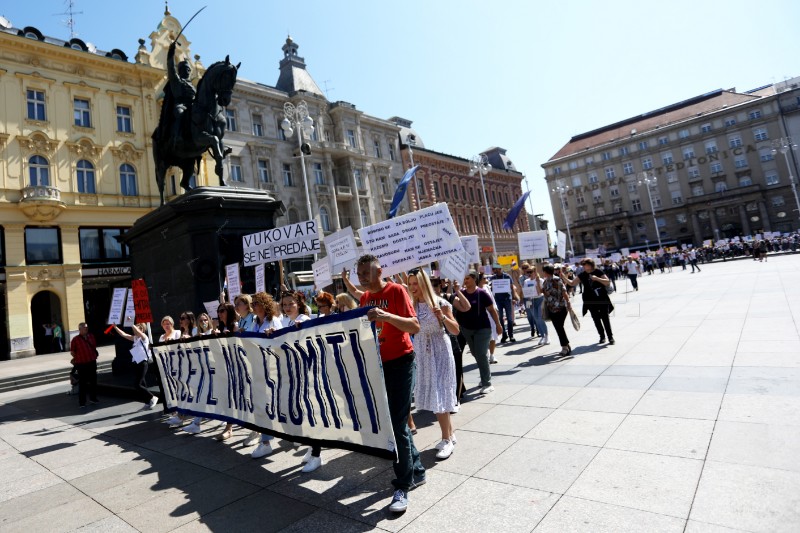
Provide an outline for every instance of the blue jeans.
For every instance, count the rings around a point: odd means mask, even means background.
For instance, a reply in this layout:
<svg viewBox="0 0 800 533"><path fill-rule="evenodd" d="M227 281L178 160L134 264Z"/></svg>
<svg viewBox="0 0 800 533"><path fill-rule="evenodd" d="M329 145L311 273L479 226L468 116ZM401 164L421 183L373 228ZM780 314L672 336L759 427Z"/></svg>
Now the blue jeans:
<svg viewBox="0 0 800 533"><path fill-rule="evenodd" d="M543 297L533 298L531 307L526 308L527 317L533 331L534 325L540 336L546 335L548 331L546 324L541 315L541 308L543 300Z"/></svg>
<svg viewBox="0 0 800 533"><path fill-rule="evenodd" d="M491 386L491 376L490 365L488 355L489 346L491 339L491 328L486 328L474 330L462 327L461 332L466 340L472 354L475 358L479 369L481 380L481 386Z"/></svg>
<svg viewBox="0 0 800 533"><path fill-rule="evenodd" d="M414 389L415 383L416 364L412 357L404 356L400 360L383 363L383 372L393 432L397 448L397 460L393 466L396 478L391 482L395 488L407 491L414 485L414 479L418 481L425 478L425 469L420 460L419 453L414 444L413 437L407 423L411 407L412 394Z"/></svg>
<svg viewBox="0 0 800 533"><path fill-rule="evenodd" d="M503 327L503 337L508 336L513 338L514 313L512 300L510 296L502 296L496 295L495 298L500 326ZM503 325L504 319L504 314L507 322L507 327Z"/></svg>

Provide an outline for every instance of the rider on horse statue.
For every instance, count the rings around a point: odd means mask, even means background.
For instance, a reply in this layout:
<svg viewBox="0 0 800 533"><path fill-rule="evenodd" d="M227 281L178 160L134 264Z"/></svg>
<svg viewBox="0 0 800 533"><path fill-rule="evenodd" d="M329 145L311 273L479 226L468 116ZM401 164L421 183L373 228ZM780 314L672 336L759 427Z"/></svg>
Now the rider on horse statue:
<svg viewBox="0 0 800 533"><path fill-rule="evenodd" d="M170 43L167 56L168 76L168 85L172 98L172 114L171 136L173 141L181 136L181 128L184 116L191 116L191 107L197 94L194 86L190 80L192 70L189 61L185 59L180 62L176 69L175 62L175 53L177 41Z"/></svg>

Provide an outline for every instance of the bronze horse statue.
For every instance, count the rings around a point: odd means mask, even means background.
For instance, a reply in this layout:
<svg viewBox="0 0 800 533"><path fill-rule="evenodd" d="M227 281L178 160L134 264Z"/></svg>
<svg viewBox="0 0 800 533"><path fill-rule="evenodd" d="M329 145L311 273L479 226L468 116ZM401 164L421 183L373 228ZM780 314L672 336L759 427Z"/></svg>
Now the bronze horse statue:
<svg viewBox="0 0 800 533"><path fill-rule="evenodd" d="M208 68L197 86L196 95L188 80L188 72L182 70L177 80L179 69L175 69L173 60L175 43L172 43L168 57L168 73L170 80L165 87L165 94L158 126L152 136L156 175L162 206L164 202L164 189L167 170L174 165L182 170L181 188L186 192L191 189L191 179L198 172L202 155L209 150L215 161L215 172L219 179L220 186L224 186L223 169L223 160L231 150L222 144L226 125L225 109L230 103L240 64L232 65L229 58L213 64ZM181 68L188 69L188 62L181 62ZM180 85L174 82L183 83L183 92Z"/></svg>

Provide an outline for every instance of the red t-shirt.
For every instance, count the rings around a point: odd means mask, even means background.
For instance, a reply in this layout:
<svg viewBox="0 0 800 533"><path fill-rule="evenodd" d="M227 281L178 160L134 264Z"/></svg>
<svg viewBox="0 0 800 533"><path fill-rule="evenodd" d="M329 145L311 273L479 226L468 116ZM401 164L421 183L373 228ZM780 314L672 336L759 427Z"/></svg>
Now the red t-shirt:
<svg viewBox="0 0 800 533"><path fill-rule="evenodd" d="M76 364L88 363L96 360L98 355L96 349L96 342L92 334L88 333L86 339L79 335L75 337L71 340L71 351Z"/></svg>
<svg viewBox="0 0 800 533"><path fill-rule="evenodd" d="M381 291L374 293L366 291L361 295L360 304L363 307L375 306L400 317L415 317L416 313L406 290L400 285L390 281ZM413 351L410 334L402 331L389 323L376 322L376 327L379 344L381 359L384 362L396 359Z"/></svg>

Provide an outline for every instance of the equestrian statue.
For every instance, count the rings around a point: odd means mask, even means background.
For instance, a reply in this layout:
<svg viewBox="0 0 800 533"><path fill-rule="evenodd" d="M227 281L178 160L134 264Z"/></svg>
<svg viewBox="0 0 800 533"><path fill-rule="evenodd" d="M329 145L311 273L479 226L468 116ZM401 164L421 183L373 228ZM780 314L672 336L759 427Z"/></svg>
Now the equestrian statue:
<svg viewBox="0 0 800 533"><path fill-rule="evenodd" d="M168 81L164 89L165 94L158 125L152 136L156 175L162 206L164 202L164 189L167 170L174 165L182 170L181 188L186 192L191 189L191 179L199 170L200 162L204 153L209 150L215 162L215 172L219 179L220 186L224 186L223 171L223 160L232 151L222 143L226 125L225 109L230 103L240 64L232 65L227 55L225 60L212 64L201 78L196 89L191 82L191 64L185 59L175 65L175 51L178 44L177 37L168 48L167 63Z"/></svg>

